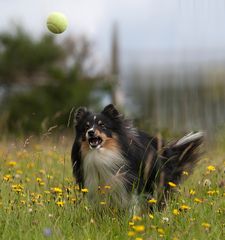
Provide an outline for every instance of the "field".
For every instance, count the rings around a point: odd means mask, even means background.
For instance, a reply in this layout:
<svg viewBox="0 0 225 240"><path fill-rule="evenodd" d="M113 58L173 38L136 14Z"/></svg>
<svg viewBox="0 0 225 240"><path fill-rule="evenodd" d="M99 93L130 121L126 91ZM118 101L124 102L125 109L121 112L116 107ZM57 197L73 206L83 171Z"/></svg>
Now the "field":
<svg viewBox="0 0 225 240"><path fill-rule="evenodd" d="M108 239L134 239L138 240L145 239L171 239L175 240L182 239L188 240L211 239L225 239L225 182L224 177L225 163L224 144L217 145L213 150L209 150L202 158L193 175L181 186L172 186L177 189L177 193L164 211L134 215L129 211L122 213L108 208L107 201L99 201L99 211L93 209L88 203L85 196L88 189L80 189L74 183L71 170L70 149L73 141L64 137L56 141L49 139L36 140L31 138L24 141L16 140L1 141L0 147L0 239L67 239ZM148 203L155 205L155 198ZM108 185L102 193L110 190Z"/></svg>

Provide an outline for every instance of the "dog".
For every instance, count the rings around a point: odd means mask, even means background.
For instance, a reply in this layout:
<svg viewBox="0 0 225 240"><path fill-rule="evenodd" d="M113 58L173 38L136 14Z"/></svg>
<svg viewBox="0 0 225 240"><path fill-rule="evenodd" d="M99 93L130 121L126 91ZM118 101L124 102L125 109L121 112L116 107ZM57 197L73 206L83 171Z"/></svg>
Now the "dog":
<svg viewBox="0 0 225 240"><path fill-rule="evenodd" d="M73 174L81 189L87 188L87 195L90 202L97 204L99 194L102 190L108 190L109 200L110 204L116 206L124 208L129 207L134 196L141 196L145 203L154 196L157 196L158 207L161 208L165 206L168 199L175 186L179 184L185 176L190 174L199 159L200 147L203 141L204 134L201 132L190 133L175 141L167 144L159 138L150 136L148 134L133 127L132 122L128 120L117 110L113 104L109 104L99 113L93 113L89 111L84 107L80 107L75 114L75 130L76 134L72 149L71 157L72 161Z"/></svg>

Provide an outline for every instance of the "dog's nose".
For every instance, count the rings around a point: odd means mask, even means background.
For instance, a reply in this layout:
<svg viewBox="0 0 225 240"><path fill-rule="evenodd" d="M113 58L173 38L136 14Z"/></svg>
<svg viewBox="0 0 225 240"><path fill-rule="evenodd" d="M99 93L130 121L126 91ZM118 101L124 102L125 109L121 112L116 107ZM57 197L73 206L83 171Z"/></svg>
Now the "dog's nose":
<svg viewBox="0 0 225 240"><path fill-rule="evenodd" d="M93 130L89 130L88 133L88 137L94 137L95 133Z"/></svg>

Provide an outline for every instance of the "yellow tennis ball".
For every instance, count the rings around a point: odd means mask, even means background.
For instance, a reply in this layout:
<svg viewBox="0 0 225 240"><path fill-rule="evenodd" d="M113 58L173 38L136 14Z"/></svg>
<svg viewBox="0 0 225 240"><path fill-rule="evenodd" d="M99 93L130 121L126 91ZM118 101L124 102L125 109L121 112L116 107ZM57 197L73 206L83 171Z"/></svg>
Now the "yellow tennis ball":
<svg viewBox="0 0 225 240"><path fill-rule="evenodd" d="M52 33L59 34L65 31L68 25L68 21L65 15L59 12L53 12L48 16L47 21L47 27Z"/></svg>

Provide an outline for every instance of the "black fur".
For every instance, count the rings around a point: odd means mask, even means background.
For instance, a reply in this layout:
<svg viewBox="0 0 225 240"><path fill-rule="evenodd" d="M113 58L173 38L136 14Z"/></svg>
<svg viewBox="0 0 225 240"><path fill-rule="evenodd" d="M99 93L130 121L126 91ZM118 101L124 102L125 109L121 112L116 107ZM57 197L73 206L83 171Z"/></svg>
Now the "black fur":
<svg viewBox="0 0 225 240"><path fill-rule="evenodd" d="M81 143L87 139L85 135L87 129L86 125L87 121L93 123L93 116L96 115L97 120L104 122L104 127L101 129L109 138L115 135L122 155L127 160L127 165L123 168L121 170L124 174L126 180L124 184L128 193L132 193L135 189L138 194L142 194L149 198L151 198L155 192L158 193L158 201L159 205L163 205L171 189L167 182L172 182L176 184L180 183L183 175L183 171L191 172L197 161L199 156L198 149L203 140L202 134L198 134L194 137L186 141L177 141L173 143L165 145L161 140L156 137L149 136L147 133L134 129L130 121L125 119L112 104L110 104L104 108L102 112L98 114L94 114L90 112L85 108L79 108L75 115L75 125L76 135L72 150L72 159L73 173L80 187L85 187L84 183L83 160L81 152Z"/></svg>

